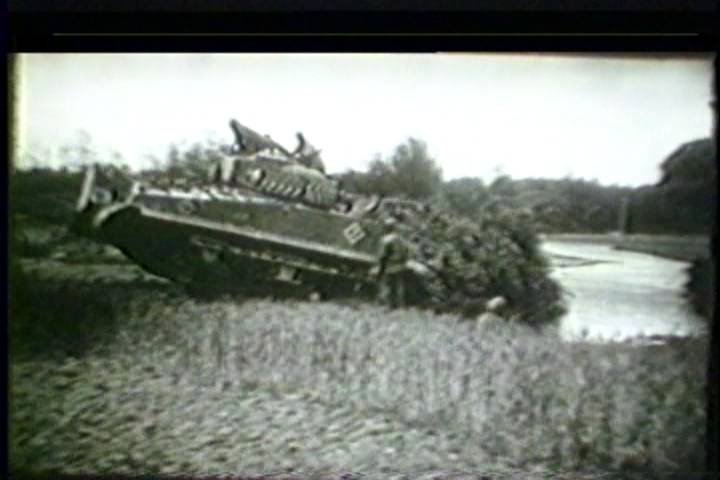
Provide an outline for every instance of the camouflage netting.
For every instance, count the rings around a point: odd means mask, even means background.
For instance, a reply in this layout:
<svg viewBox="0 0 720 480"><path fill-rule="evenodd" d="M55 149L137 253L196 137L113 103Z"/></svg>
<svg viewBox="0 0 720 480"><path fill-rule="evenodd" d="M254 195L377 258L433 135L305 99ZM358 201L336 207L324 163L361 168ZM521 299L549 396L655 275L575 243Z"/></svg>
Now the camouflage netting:
<svg viewBox="0 0 720 480"><path fill-rule="evenodd" d="M549 263L539 250L539 240L531 229L529 220L523 214L513 210L489 211L475 221L430 208L427 215L407 215L402 218L405 232L417 246L414 253L415 259L432 270L432 275L426 276L425 285L431 294L433 304L440 310L458 311L468 317L473 317L483 311L487 300L502 295L509 303L502 314L506 318L538 326L558 319L564 311L561 288L549 275Z"/></svg>

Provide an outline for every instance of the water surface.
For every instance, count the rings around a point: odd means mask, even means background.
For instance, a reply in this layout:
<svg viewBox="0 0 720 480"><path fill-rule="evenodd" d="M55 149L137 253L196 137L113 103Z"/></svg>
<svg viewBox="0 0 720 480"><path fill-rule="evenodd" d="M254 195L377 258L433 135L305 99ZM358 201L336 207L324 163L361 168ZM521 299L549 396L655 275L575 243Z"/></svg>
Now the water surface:
<svg viewBox="0 0 720 480"><path fill-rule="evenodd" d="M585 330L589 338L626 338L641 335L697 335L705 330L705 321L693 312L682 296L684 284L687 280L687 263L635 252L615 250L610 245L547 241L541 248L550 255L554 266L552 274L566 290L569 313L562 319L560 327L561 333L567 339L576 338Z"/></svg>

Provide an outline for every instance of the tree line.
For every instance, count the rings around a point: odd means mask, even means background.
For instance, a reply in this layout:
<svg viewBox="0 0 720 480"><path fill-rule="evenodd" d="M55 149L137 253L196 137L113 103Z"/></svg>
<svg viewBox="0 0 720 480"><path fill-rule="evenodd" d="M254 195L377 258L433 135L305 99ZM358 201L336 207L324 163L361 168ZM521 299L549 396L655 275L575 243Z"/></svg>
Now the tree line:
<svg viewBox="0 0 720 480"><path fill-rule="evenodd" d="M466 287L474 289L470 297L483 299L499 294L510 300L518 316L528 323L538 325L557 318L562 310L559 288L547 275L548 265L540 254L538 233L603 233L616 230L624 198L629 198L630 216L626 226L633 232L664 233L694 233L709 228L715 192L715 177L709 141L690 143L691 147L682 147L661 164L662 178L658 185L636 188L600 185L596 182L573 178L553 179L514 179L503 174L489 182L470 177L445 181L439 164L430 155L424 141L410 138L385 157L377 156L365 171L350 170L336 176L348 190L358 193L397 197L428 202L454 216L448 227L428 233L437 245L452 245L449 251L457 253L448 259L450 270L463 280L453 287L457 292ZM69 225L83 174L76 169L35 168L16 172L11 178L11 211L46 225ZM172 144L165 159L157 159L150 166L135 174L143 178L170 177L206 177L210 165L219 153L219 146L199 143L185 148ZM482 240L469 251L464 250L466 237ZM459 305L459 309L472 310L476 305Z"/></svg>
<svg viewBox="0 0 720 480"><path fill-rule="evenodd" d="M666 234L701 234L707 232L716 214L717 180L713 142L709 138L684 143L659 164L660 180L655 184L638 187L609 186L593 181L569 177L558 179L532 178L516 179L503 174L490 181L474 177L445 180L440 165L429 153L425 141L409 137L388 156L376 155L366 170L349 170L335 176L347 190L357 193L399 197L430 202L471 220L503 211L521 215L537 233L605 233L624 229L629 233ZM165 158L152 158L149 166L136 173L143 178L163 177L205 176L210 163L218 158L220 147L216 142L209 141L184 147L172 143ZM32 169L36 173L46 170L50 184L39 178L29 182L37 195L57 194L57 188L64 182L57 176L64 172L77 183L76 166L99 160L100 156L89 140L85 139L82 145L62 147L61 151L63 158L72 153L72 168L54 169L46 167ZM112 162L130 170L119 155L115 154ZM621 222L623 202L627 204L626 221ZM50 209L57 212L59 205Z"/></svg>
<svg viewBox="0 0 720 480"><path fill-rule="evenodd" d="M716 192L716 174L714 146L710 139L698 140L684 144L660 163L661 178L657 184L638 187L609 186L578 178L547 179L537 178L515 179L503 174L488 183L475 176L444 181L441 168L428 153L426 144L421 140L410 138L385 159L377 155L366 171L347 171L339 176L347 188L358 193L401 196L411 199L435 202L460 215L471 218L480 218L484 213L502 210L524 215L538 233L604 233L625 229L629 233L668 234L684 234L707 233L715 216ZM627 220L623 223L621 213L624 201L627 205Z"/></svg>
<svg viewBox="0 0 720 480"><path fill-rule="evenodd" d="M633 193L630 205L629 231L633 233L664 234L709 234L716 216L717 206L717 169L714 142L710 139L701 139L683 144L668 156L660 165L661 173L660 181L655 185L638 188Z"/></svg>

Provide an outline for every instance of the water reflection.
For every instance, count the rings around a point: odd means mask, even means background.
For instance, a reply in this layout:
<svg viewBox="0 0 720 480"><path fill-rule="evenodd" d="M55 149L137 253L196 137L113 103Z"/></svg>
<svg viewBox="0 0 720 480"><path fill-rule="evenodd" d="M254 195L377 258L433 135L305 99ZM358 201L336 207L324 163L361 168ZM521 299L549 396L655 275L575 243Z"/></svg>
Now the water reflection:
<svg viewBox="0 0 720 480"><path fill-rule="evenodd" d="M590 340L623 339L640 335L698 335L705 331L706 322L693 312L682 296L684 283L687 279L687 263L639 253L615 250L608 245L561 242L544 242L543 249L550 257L554 266L552 274L566 289L569 311L560 323L560 334L567 339L576 339L585 333Z"/></svg>

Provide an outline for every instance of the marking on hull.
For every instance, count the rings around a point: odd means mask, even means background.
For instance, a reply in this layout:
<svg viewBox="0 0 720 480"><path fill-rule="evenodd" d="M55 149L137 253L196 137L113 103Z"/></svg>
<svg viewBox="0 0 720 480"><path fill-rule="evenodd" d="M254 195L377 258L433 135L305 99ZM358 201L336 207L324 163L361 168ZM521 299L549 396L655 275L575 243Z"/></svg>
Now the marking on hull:
<svg viewBox="0 0 720 480"><path fill-rule="evenodd" d="M362 228L357 222L354 222L343 230L343 234L347 241L352 245L354 245L364 238L366 235L365 231Z"/></svg>

